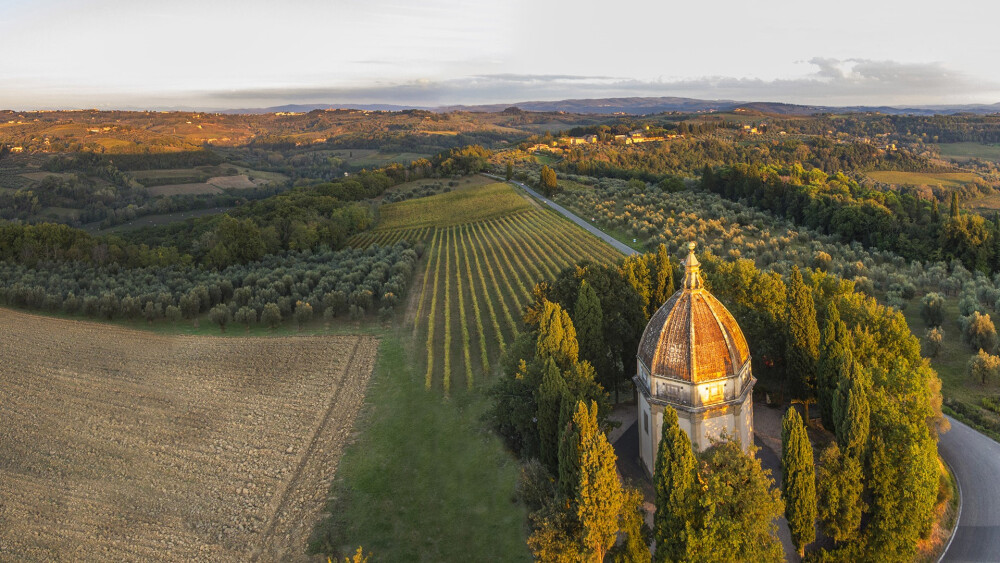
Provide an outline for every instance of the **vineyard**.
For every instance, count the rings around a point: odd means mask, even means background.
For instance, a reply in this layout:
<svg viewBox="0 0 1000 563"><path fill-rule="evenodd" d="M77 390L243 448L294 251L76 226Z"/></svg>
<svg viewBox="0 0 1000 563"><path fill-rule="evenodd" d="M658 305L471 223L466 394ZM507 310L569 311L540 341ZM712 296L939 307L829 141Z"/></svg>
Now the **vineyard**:
<svg viewBox="0 0 1000 563"><path fill-rule="evenodd" d="M516 192L510 185L502 183L494 183L486 185L462 189L432 196L383 205L380 209L380 221L378 230L391 230L420 227L438 227L454 225L490 219L515 212L528 210L532 205Z"/></svg>
<svg viewBox="0 0 1000 563"><path fill-rule="evenodd" d="M615 251L570 223L548 212L532 211L486 221L435 229L429 239L426 252L427 259L419 290L415 286L416 310L412 318L414 336L425 346L425 386L441 388L446 394L456 382L471 388L475 384L476 374L488 374L497 357L518 333L521 311L531 300L531 290L537 282L554 278L562 269L579 261L610 262L618 258Z"/></svg>
<svg viewBox="0 0 1000 563"><path fill-rule="evenodd" d="M424 272L413 281L409 323L422 351L426 386L440 388L447 394L456 383L472 388L478 374L488 374L499 355L518 333L521 311L530 302L532 289L537 282L552 279L564 268L583 260L605 263L617 260L620 256L607 245L553 213L532 208L530 203L506 184L493 184L457 192L461 197L449 193L383 206L383 220L386 207L405 206L414 213L408 215L390 211L391 222L399 228L385 229L383 224L373 231L357 235L350 241L353 246L386 245L405 240L424 245ZM443 226L423 227L429 215L451 218Z"/></svg>

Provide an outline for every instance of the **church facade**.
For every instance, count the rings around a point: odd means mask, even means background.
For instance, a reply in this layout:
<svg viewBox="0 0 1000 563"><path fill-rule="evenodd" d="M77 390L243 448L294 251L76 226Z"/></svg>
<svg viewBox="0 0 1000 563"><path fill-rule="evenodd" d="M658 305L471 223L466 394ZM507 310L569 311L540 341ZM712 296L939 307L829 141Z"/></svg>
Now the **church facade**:
<svg viewBox="0 0 1000 563"><path fill-rule="evenodd" d="M653 473L665 406L671 406L677 411L680 426L690 438L696 452L710 447L712 440L724 435L738 438L745 450L753 443L753 418L752 391L756 381L752 374L749 349L741 330L731 313L703 286L694 243L689 243L689 255L684 261L685 272L682 286L651 318L643 334L638 351L637 374L632 378L638 389L637 409L640 459L648 474Z"/></svg>

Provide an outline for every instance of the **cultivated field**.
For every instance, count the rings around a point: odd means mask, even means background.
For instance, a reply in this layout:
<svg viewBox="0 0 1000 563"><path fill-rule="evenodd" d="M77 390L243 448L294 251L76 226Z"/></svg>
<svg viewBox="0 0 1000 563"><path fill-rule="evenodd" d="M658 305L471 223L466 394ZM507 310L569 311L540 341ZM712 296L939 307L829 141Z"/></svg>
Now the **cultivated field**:
<svg viewBox="0 0 1000 563"><path fill-rule="evenodd" d="M976 174L965 172L950 172L936 173L889 171L873 171L866 174L876 181L896 185L933 186L940 184L945 187L960 187L977 179Z"/></svg>
<svg viewBox="0 0 1000 563"><path fill-rule="evenodd" d="M122 232L143 227L163 225L203 216L220 213L227 211L232 207L214 207L210 208L174 212L163 214L149 215L137 218L130 222L118 225L105 229L100 229L100 223L90 223L81 227L88 232L106 234Z"/></svg>
<svg viewBox="0 0 1000 563"><path fill-rule="evenodd" d="M554 279L562 269L583 259L604 263L621 258L616 251L575 225L549 211L537 208L507 183L492 184L381 206L381 223L376 230L355 236L350 242L357 247L392 244L402 239L425 244L425 265L419 288L413 287L408 322L412 323L413 333L425 348L425 383L427 387L438 386L448 393L455 377L471 389L479 374L488 374L497 357L517 334L523 307L529 303L532 289L537 282Z"/></svg>
<svg viewBox="0 0 1000 563"><path fill-rule="evenodd" d="M487 185L440 194L432 196L383 205L380 209L380 221L376 230L391 230L432 226L437 227L454 225L484 220L528 209L532 206L507 183L493 183Z"/></svg>
<svg viewBox="0 0 1000 563"><path fill-rule="evenodd" d="M219 176L208 179L206 183L221 189L247 189L254 188L269 182L268 180L261 178L254 180L250 180L246 174L230 176Z"/></svg>
<svg viewBox="0 0 1000 563"><path fill-rule="evenodd" d="M308 536L326 500L328 488L358 410L375 360L378 342L372 337L223 338L157 335L110 326L47 318L0 309L0 552L24 560L303 560Z"/></svg>
<svg viewBox="0 0 1000 563"><path fill-rule="evenodd" d="M531 301L531 290L537 282L554 279L562 269L583 259L604 263L616 260L619 255L607 245L570 223L547 212L531 211L486 221L436 229L426 250L428 258L419 293L413 288L417 308L411 319L414 333L425 346L425 385L449 391L454 380L472 388L478 374L488 374L499 355L517 334L523 309Z"/></svg>
<svg viewBox="0 0 1000 563"><path fill-rule="evenodd" d="M160 185L147 188L147 192L153 197L166 196L190 195L213 194L222 193L223 190L216 186L208 183L186 183L184 184L172 184Z"/></svg>
<svg viewBox="0 0 1000 563"><path fill-rule="evenodd" d="M374 167L384 166L392 162L408 164L421 158L430 158L429 154L406 152L385 152L374 149L338 149L332 152L332 156L335 156L343 160L349 165L353 166Z"/></svg>
<svg viewBox="0 0 1000 563"><path fill-rule="evenodd" d="M960 143L944 143L937 145L940 152L941 156L958 162L963 162L973 158L977 158L996 162L1000 162L1000 145L990 144L984 144L972 142L962 142Z"/></svg>

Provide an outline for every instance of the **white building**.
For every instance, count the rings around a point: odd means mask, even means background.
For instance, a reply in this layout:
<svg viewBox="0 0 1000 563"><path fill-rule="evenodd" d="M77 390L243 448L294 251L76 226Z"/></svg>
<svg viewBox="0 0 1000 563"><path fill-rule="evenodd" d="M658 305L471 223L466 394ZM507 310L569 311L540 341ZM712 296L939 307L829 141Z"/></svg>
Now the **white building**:
<svg viewBox="0 0 1000 563"><path fill-rule="evenodd" d="M680 426L689 436L696 452L711 446L711 440L725 434L738 438L745 449L753 443L752 390L756 381L752 375L749 349L741 330L730 312L704 288L700 275L700 265L694 253L695 244L690 242L682 288L657 310L648 323L638 349L638 372L633 379L638 389L638 412L640 459L649 475L653 473L664 407L668 405L677 410Z"/></svg>

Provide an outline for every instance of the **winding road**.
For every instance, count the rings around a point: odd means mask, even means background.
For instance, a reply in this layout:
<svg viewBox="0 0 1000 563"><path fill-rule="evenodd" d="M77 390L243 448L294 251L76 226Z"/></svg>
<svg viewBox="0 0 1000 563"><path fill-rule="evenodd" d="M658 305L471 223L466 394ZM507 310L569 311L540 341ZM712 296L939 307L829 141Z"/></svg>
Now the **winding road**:
<svg viewBox="0 0 1000 563"><path fill-rule="evenodd" d="M948 417L952 429L939 438L939 454L952 469L958 482L961 499L958 526L940 561L957 562L1000 562L1000 444L955 419ZM638 252L520 182L510 181L526 192L626 255ZM502 177L492 176L502 181Z"/></svg>
<svg viewBox="0 0 1000 563"><path fill-rule="evenodd" d="M961 496L961 505L958 526L950 544L941 561L968 562L1000 561L1000 444L960 422L948 417L952 429L939 438L939 451L942 457L952 468L959 485Z"/></svg>

